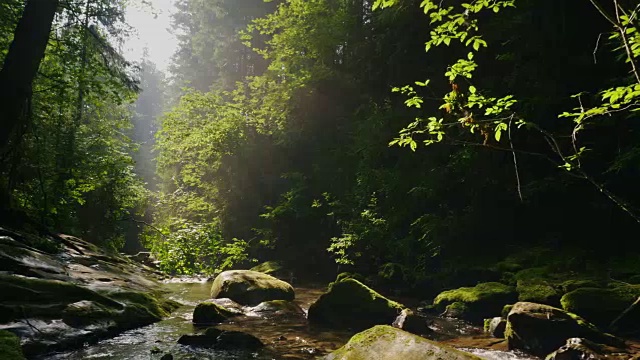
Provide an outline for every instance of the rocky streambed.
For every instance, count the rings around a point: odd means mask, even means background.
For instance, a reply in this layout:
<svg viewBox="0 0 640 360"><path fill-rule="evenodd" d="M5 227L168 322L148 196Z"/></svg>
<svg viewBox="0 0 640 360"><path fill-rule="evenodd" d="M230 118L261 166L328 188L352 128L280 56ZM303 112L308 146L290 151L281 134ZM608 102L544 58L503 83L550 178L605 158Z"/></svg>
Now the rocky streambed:
<svg viewBox="0 0 640 360"><path fill-rule="evenodd" d="M0 359L7 359L132 359L343 359L484 359L517 360L546 358L550 360L583 359L638 359L640 347L636 342L622 339L602 331L583 317L551 305L523 300L513 287L500 283L483 283L440 293L429 306L409 307L385 297L350 274L341 274L330 285L293 286L266 273L277 275L269 266L223 272L213 282L190 279L161 279L161 273L117 254L108 254L80 239L63 235L27 235L0 228Z"/></svg>

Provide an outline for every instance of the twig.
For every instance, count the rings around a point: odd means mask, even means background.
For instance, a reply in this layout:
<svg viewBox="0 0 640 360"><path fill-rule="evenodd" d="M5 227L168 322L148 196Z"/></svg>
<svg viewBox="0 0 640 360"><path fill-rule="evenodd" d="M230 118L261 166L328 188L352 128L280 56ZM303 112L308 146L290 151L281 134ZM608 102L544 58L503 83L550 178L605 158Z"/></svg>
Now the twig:
<svg viewBox="0 0 640 360"><path fill-rule="evenodd" d="M521 188L521 182L518 167L516 154L512 140L511 131L512 122L513 118L513 114L509 120L508 129L508 134L509 142L513 159L514 166L517 184L517 189L519 197L521 202L524 202L522 193Z"/></svg>
<svg viewBox="0 0 640 360"><path fill-rule="evenodd" d="M620 321L623 317L635 308L640 302L640 297L639 297L627 308L617 317L609 324L609 329L614 329L616 323Z"/></svg>
<svg viewBox="0 0 640 360"><path fill-rule="evenodd" d="M602 36L604 33L600 33L598 36L595 47L593 51L593 54L594 64L597 64L597 52L599 48L599 44Z"/></svg>

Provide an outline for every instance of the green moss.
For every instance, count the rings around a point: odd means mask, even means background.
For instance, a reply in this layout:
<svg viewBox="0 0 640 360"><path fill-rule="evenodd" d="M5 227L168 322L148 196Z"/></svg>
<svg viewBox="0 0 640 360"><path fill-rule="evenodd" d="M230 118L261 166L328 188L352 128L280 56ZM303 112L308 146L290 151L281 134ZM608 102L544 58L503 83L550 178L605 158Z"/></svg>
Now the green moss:
<svg viewBox="0 0 640 360"><path fill-rule="evenodd" d="M451 360L479 360L481 359L471 354L460 351L446 345L434 342L418 336L387 325L378 325L354 335L347 344L327 356L326 360L355 360L378 359L382 360L391 359L415 360L428 359Z"/></svg>
<svg viewBox="0 0 640 360"><path fill-rule="evenodd" d="M518 292L518 300L521 301L532 302L546 304L555 306L559 304L560 295L553 286L544 281L528 281L522 280L517 283L516 291Z"/></svg>
<svg viewBox="0 0 640 360"><path fill-rule="evenodd" d="M505 319L506 319L509 313L510 312L514 305L513 304L509 304L504 306L501 312L501 317Z"/></svg>
<svg viewBox="0 0 640 360"><path fill-rule="evenodd" d="M203 302L198 304L194 310L193 315L193 324L210 324L219 323L225 320L229 317L233 316L237 314L213 302Z"/></svg>
<svg viewBox="0 0 640 360"><path fill-rule="evenodd" d="M603 282L595 280L587 279L574 279L570 280L567 280L561 283L560 287L564 293L570 292L580 288L597 288L604 287Z"/></svg>
<svg viewBox="0 0 640 360"><path fill-rule="evenodd" d="M474 287L464 287L453 290L444 291L437 296L434 300L434 305L441 311L445 310L450 305L457 302L464 303L466 307L460 316L465 319L475 322L481 322L482 319L495 316L499 314L505 304L516 302L517 296L514 288L497 282L480 283ZM460 310L454 308L448 310Z"/></svg>
<svg viewBox="0 0 640 360"><path fill-rule="evenodd" d="M575 313L598 325L607 325L634 302L640 295L640 285L632 285L613 288L580 288L566 294L561 299L562 308L570 312ZM636 320L640 320L640 316L636 316Z"/></svg>
<svg viewBox="0 0 640 360"><path fill-rule="evenodd" d="M8 331L0 330L0 359L7 360L24 360L25 358L22 351L20 343L20 339L14 334Z"/></svg>
<svg viewBox="0 0 640 360"><path fill-rule="evenodd" d="M309 307L308 316L310 322L340 328L352 328L361 329L380 324L391 324L405 306L388 299L355 279L348 278L334 284L328 292L320 296L318 300Z"/></svg>
<svg viewBox="0 0 640 360"><path fill-rule="evenodd" d="M488 333L490 330L491 323L493 319L491 318L485 318L483 322L483 328L484 332Z"/></svg>
<svg viewBox="0 0 640 360"><path fill-rule="evenodd" d="M260 264L250 269L250 270L267 274L272 275L277 272L281 270L283 268L281 264L275 261L268 261Z"/></svg>
<svg viewBox="0 0 640 360"><path fill-rule="evenodd" d="M91 300L109 306L122 308L122 305L111 299L86 288L70 283L54 280L47 280L5 275L0 275L0 291L3 295L3 302L6 304L16 303L21 305L28 304L49 304L59 302L67 304L83 300Z"/></svg>
<svg viewBox="0 0 640 360"><path fill-rule="evenodd" d="M243 305L256 305L262 302L272 300L293 300L295 296L294 290L291 285L270 275L254 271L246 270L235 270L231 271L226 271L217 276L212 285L211 294L211 298L229 298Z"/></svg>

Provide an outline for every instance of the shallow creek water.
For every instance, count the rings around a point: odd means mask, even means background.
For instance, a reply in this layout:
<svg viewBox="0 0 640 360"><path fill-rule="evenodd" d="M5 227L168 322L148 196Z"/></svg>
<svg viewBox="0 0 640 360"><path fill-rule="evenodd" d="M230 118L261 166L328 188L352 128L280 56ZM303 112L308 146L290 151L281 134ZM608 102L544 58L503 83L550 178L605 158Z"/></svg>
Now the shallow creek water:
<svg viewBox="0 0 640 360"><path fill-rule="evenodd" d="M305 318L265 318L258 316L246 316L236 317L216 327L225 330L236 330L249 333L259 338L267 345L265 350L251 354L208 349L197 349L177 344L178 339L182 334L202 333L203 329L194 328L191 322L193 309L200 302L209 298L210 283L198 282L171 281L165 284L170 298L184 304L168 318L155 324L126 332L114 338L91 344L74 351L44 356L42 360L120 359L133 360L150 360L159 359L163 354L172 353L175 360L216 359L223 360L234 359L315 359L338 348L348 341L353 332L319 329L308 325ZM472 348L477 344L486 344L492 342L482 335L482 330L459 321L433 317L431 327L434 331L432 339L446 342L489 360L530 360L537 359L500 349L484 349ZM311 303L324 291L324 287L296 287L296 301L306 312Z"/></svg>

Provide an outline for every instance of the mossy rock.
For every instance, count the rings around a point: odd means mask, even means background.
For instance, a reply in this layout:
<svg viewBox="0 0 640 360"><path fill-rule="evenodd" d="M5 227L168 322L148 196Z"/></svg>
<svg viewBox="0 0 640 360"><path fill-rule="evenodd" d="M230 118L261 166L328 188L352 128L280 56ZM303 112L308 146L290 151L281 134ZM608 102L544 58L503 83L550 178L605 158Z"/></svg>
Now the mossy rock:
<svg viewBox="0 0 640 360"><path fill-rule="evenodd" d="M559 306L561 296L555 288L545 281L541 280L519 280L517 284L516 290L518 294L518 301L540 303L555 306Z"/></svg>
<svg viewBox="0 0 640 360"><path fill-rule="evenodd" d="M220 305L210 301L206 301L198 304L194 309L192 322L198 325L215 324L220 323L230 317L238 315L238 313L227 309Z"/></svg>
<svg viewBox="0 0 640 360"><path fill-rule="evenodd" d="M289 284L272 276L259 272L248 270L234 270L223 272L216 277L212 285L211 294L211 298L229 298L243 305L256 305L262 302L272 300L285 300L292 301L295 296L293 287Z"/></svg>
<svg viewBox="0 0 640 360"><path fill-rule="evenodd" d="M19 337L12 333L8 331L4 330L0 330L0 359L7 360L24 360L25 358L22 351Z"/></svg>
<svg viewBox="0 0 640 360"><path fill-rule="evenodd" d="M405 307L398 303L388 299L360 282L349 278L334 284L309 307L308 314L309 322L334 328L362 330L378 324L391 324Z"/></svg>
<svg viewBox="0 0 640 360"><path fill-rule="evenodd" d="M597 327L579 316L548 305L525 302L517 302L508 314L505 335L509 348L521 350L537 356L543 357L562 346L568 338L581 337L596 342L617 345L621 343L617 338L599 331Z"/></svg>
<svg viewBox="0 0 640 360"><path fill-rule="evenodd" d="M366 359L387 360L394 360L398 359L411 360L437 359L442 360L480 360L479 357L421 337L393 327L384 325L378 325L357 334L352 337L347 344L326 356L323 360L362 360Z"/></svg>
<svg viewBox="0 0 640 360"><path fill-rule="evenodd" d="M568 293L580 288L600 288L605 287L606 283L605 285L602 281L593 280L589 279L576 279L572 280L567 280L561 283L560 286L564 294Z"/></svg>
<svg viewBox="0 0 640 360"><path fill-rule="evenodd" d="M364 276L360 274L356 273L348 272L343 272L339 274L338 274L336 278L335 282L338 282L348 278L354 279L361 282L364 282Z"/></svg>
<svg viewBox="0 0 640 360"><path fill-rule="evenodd" d="M606 326L631 305L640 295L640 285L627 285L613 288L580 288L566 294L561 299L562 308L567 311L575 313L599 326ZM618 325L618 329L622 331L630 330L637 327L637 325L640 320L640 311L631 311L622 320Z"/></svg>
<svg viewBox="0 0 640 360"><path fill-rule="evenodd" d="M119 311L113 309L92 301L84 300L70 304L62 311L62 320L68 325L74 327L84 327L101 321L105 319L112 320L119 316Z"/></svg>
<svg viewBox="0 0 640 360"><path fill-rule="evenodd" d="M463 302L457 301L446 306L444 313L443 311L443 316L453 318L465 318L469 316L470 310L467 304Z"/></svg>
<svg viewBox="0 0 640 360"><path fill-rule="evenodd" d="M497 282L480 283L474 287L464 287L453 290L444 291L437 296L434 300L434 305L441 311L445 311L449 305L457 302L465 304L465 308L458 317L467 320L478 323L482 323L483 319L499 314L506 304L514 303L517 299L517 294L514 288ZM460 305L455 306L460 308Z"/></svg>
<svg viewBox="0 0 640 360"><path fill-rule="evenodd" d="M513 307L515 305L511 304L509 304L504 306L501 312L501 317L505 319L506 319L509 313Z"/></svg>

